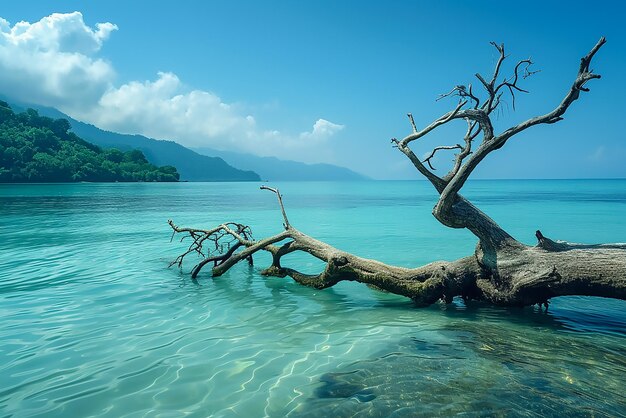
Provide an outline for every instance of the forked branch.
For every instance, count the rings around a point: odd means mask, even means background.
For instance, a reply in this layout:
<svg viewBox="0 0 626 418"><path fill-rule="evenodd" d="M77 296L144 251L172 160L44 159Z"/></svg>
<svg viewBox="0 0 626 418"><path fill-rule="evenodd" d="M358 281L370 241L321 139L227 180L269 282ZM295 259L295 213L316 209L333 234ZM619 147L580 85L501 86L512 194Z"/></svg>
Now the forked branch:
<svg viewBox="0 0 626 418"><path fill-rule="evenodd" d="M191 238L192 242L184 253L180 255L168 265L171 266L175 265L182 267L184 259L191 253L203 258L192 270L192 277L195 278L202 267L208 263L213 262L215 267L224 262L232 256L239 247L249 245L254 242L251 229L247 226L242 224L231 222L225 223L208 230L195 228L179 227L174 224L172 220L168 220L168 223L173 230L172 239L176 233L182 233L184 234L180 241L182 242L187 238ZM253 263L252 258L248 258L249 264Z"/></svg>
<svg viewBox="0 0 626 418"><path fill-rule="evenodd" d="M458 149L463 150L463 145L462 147L459 143L451 146L441 146L435 147L429 155L429 156L424 159L423 162L426 162L430 168L430 169L435 170L431 162L431 160L435 155L437 151L444 150L449 150Z"/></svg>
<svg viewBox="0 0 626 418"><path fill-rule="evenodd" d="M587 55L582 58L577 76L567 94L560 104L550 113L529 119L510 128L499 134L495 134L490 115L500 104L503 91L509 91L515 108L515 92L529 92L519 85L520 81L538 72L531 70L532 61L528 59L520 60L514 67L511 76L498 82L506 58L504 45L491 42L500 54L492 76L489 81L477 73L477 77L485 89L487 96L481 107L465 108L469 100L479 104L479 100L471 90L460 84L438 98L457 96L461 99L455 108L437 119L422 130L417 130L412 117L410 118L413 132L400 141L395 140L395 144L410 160L418 170L423 175L434 185L440 197L433 213L437 219L447 226L456 228L465 227L471 230L483 241L489 241L493 234L484 234L486 224L495 225L486 215L475 208L471 210L472 216L468 216L465 200L458 194L472 172L489 153L500 148L513 136L536 124L550 124L560 121L569 107L579 96L581 91L587 91L586 82L601 77L590 69L590 63L597 52L606 41L603 36ZM426 159L419 161L409 146L414 141L423 137L438 128L457 119L466 119L468 128L463 140L464 145L443 145L435 147ZM433 174L432 159L439 150L459 149L452 167L446 176L440 177ZM473 143L480 132L483 138L478 147L474 147ZM497 234L509 241L510 236L500 230Z"/></svg>
<svg viewBox="0 0 626 418"><path fill-rule="evenodd" d="M590 69L591 60L606 40L602 38L581 61L577 77L562 102L550 113L527 120L499 134L495 134L490 115L499 105L503 92L526 92L517 82L534 72L529 69L531 60L522 60L514 67L512 76L498 83L506 56L503 44L492 43L500 54L490 81L477 74L478 78L487 91L487 98L481 101L470 87L457 86L441 97L456 96L460 100L456 107L421 130L417 128L412 114L408 114L412 132L402 140L392 139L393 144L406 155L420 173L432 183L440 195L432 214L443 224L453 228L467 228L480 239L473 255L451 262L436 262L412 269L391 266L344 252L300 232L289 223L279 190L264 185L260 188L275 193L282 213L284 230L277 234L257 241L248 226L234 222L225 223L208 230L179 227L169 220L173 232L191 240L191 245L169 265L182 265L187 256L194 255L202 260L191 270L194 279L205 265L213 263L211 276L218 277L242 260L252 263L252 255L259 251L271 253L272 263L262 274L282 277L289 276L299 283L321 289L332 286L341 281L356 281L411 298L419 305L428 305L440 300L450 303L455 295L467 300L480 299L499 305L529 305L538 303L546 305L551 297L566 295L585 295L626 299L626 244L600 245L573 244L550 240L537 230L538 246L529 247L515 240L494 221L458 193L474 169L489 153L503 146L510 137L534 125L557 122L586 87L588 81L600 77ZM422 162L410 148L410 144L441 126L458 119L466 120L467 128L461 144L437 146ZM305 274L281 264L281 257L298 251L308 253L326 264L320 274ZM435 175L432 160L438 151L459 149L449 174L442 177ZM477 147L474 142L480 133L483 139Z"/></svg>

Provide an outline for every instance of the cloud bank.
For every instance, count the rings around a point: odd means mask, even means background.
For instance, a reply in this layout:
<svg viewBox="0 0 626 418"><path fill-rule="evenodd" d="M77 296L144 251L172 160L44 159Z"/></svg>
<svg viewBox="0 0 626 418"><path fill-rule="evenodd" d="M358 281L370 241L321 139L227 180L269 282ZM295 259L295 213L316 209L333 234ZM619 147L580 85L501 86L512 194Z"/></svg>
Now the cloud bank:
<svg viewBox="0 0 626 418"><path fill-rule="evenodd" d="M54 13L34 23L20 22L13 25L0 17L0 92L21 101L55 107L75 118L115 132L139 134L160 139L172 139L186 146L237 150L262 155L271 155L310 162L322 160L327 154L326 142L345 127L319 118L309 131L291 135L277 130L263 130L258 127L254 116L244 113L239 105L226 103L217 95L208 91L188 89L174 73L160 71L154 80L135 81L115 86L116 73L112 64L96 56L104 43L118 27L111 23L97 23L94 29L86 25L80 11L67 14Z"/></svg>
<svg viewBox="0 0 626 418"><path fill-rule="evenodd" d="M105 91L111 87L115 72L110 64L101 59L90 57L101 48L102 44L117 27L109 23L98 24L96 32L85 25L81 14L76 12L69 14L53 14L35 23L20 22L11 27L7 21L0 17L0 90L18 99L45 105L69 107L69 103L77 107L96 103Z"/></svg>

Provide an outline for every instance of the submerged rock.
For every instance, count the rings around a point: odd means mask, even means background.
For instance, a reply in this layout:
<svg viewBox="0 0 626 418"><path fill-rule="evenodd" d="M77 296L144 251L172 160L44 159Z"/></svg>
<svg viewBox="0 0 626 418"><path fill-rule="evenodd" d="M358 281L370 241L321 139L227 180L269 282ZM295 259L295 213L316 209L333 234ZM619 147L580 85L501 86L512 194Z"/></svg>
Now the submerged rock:
<svg viewBox="0 0 626 418"><path fill-rule="evenodd" d="M354 398L362 402L369 402L376 398L376 394L373 390L362 385L351 382L351 376L356 372L350 372L348 373L326 373L319 378L322 384L315 392L315 395L319 398Z"/></svg>
<svg viewBox="0 0 626 418"><path fill-rule="evenodd" d="M581 409L594 416L611 416L612 407L623 408L625 400L618 395L623 384L623 372L626 368L620 338L602 338L605 346L601 351L602 358L611 360L612 368L604 367L593 347L594 341L572 333L547 332L546 328L508 322L505 328L500 321L492 323L485 321L452 321L446 328L434 333L422 333L391 342L388 348L369 358L364 358L320 376L312 397L301 404L297 411L299 416L368 417L380 417L447 416L461 414L488 416L526 416L526 411L534 411L527 416L549 416L580 415ZM604 402L608 396L612 399L611 405Z"/></svg>

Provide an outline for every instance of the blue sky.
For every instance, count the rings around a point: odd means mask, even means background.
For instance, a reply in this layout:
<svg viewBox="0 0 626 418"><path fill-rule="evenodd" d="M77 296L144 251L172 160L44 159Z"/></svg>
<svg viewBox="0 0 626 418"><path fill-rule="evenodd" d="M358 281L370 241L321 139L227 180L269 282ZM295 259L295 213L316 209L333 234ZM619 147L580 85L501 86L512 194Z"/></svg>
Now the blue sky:
<svg viewBox="0 0 626 418"><path fill-rule="evenodd" d="M327 162L343 165L376 178L419 178L405 156L390 146L390 137L403 137L411 131L405 114L412 111L418 126L424 126L454 106L454 99L435 102L437 96L458 84L476 83L473 73L490 74L498 55L489 41L505 42L510 64L530 56L541 72L524 82L532 94L518 95L515 113L508 102L494 123L501 129L532 116L550 111L563 98L575 76L579 60L603 35L609 40L596 57L593 66L604 78L592 81L590 93L584 93L559 124L532 128L489 157L475 173L476 178L557 178L626 177L626 141L622 125L622 102L626 96L626 34L622 2L606 2L594 7L589 3L472 1L411 2L335 1L298 2L208 1L165 2L131 1L25 1L2 6L3 33L9 33L17 22L26 21L29 40L0 40L0 91L27 101L58 107L72 116L111 130L176 140L185 145L230 149L309 162ZM436 145L459 143L465 127L460 123L436 132L414 148L422 156ZM440 157L435 166L443 170L451 154ZM77 12L82 15L50 15Z"/></svg>

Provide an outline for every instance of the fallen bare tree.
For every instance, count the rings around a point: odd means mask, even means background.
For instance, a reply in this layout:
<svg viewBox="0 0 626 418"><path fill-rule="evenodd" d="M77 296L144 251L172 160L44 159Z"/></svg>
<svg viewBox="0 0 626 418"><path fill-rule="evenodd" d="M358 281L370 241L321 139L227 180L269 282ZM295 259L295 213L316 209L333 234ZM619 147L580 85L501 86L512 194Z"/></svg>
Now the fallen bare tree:
<svg viewBox="0 0 626 418"><path fill-rule="evenodd" d="M397 267L352 255L302 233L289 223L279 190L264 186L260 187L276 194L282 212L284 232L256 241L248 226L230 222L208 230L179 227L168 221L174 231L192 239L189 249L171 264L181 266L187 254L199 254L204 259L191 270L194 279L206 264L212 263L212 277L220 276L238 262L246 260L251 264L253 254L261 250L271 253L273 262L262 274L283 277L289 276L299 283L320 289L331 287L341 281L357 281L390 292L411 298L422 307L440 300L450 303L455 296L486 301L499 305L516 305L548 304L549 298L567 295L584 295L626 299L626 244L583 245L551 240L537 231L538 244L533 247L520 243L459 193L472 172L487 155L505 145L509 139L535 125L560 122L570 106L584 92L588 92L587 82L601 77L590 69L591 60L606 41L602 37L588 54L582 58L575 80L562 101L549 113L529 119L497 134L494 129L490 115L501 106L503 94L509 94L515 106L515 92L526 92L518 83L533 73L530 59L520 61L515 65L511 76L501 79L502 64L507 59L503 44L492 43L500 54L490 80L475 74L484 90L482 101L472 87L457 86L439 98L459 97L456 107L419 131L411 114L407 114L413 132L400 140L392 139L393 145L406 155L418 171L429 181L440 195L432 213L438 221L449 228L468 228L479 240L473 255L451 262L436 262L414 269ZM459 119L468 122L462 144L438 146L422 161L409 146L439 127ZM306 252L325 262L327 267L319 274L309 275L281 265L281 257L296 251ZM458 150L450 171L444 176L435 175L432 160L436 153L445 150Z"/></svg>

